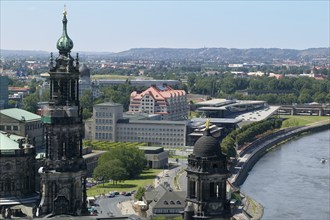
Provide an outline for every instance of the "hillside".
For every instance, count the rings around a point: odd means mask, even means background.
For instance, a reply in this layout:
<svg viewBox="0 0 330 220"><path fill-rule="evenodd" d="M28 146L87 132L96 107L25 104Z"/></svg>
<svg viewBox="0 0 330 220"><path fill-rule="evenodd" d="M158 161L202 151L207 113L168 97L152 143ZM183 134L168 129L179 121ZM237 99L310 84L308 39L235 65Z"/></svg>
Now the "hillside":
<svg viewBox="0 0 330 220"><path fill-rule="evenodd" d="M284 61L288 60L302 62L313 63L313 62L327 64L330 58L330 48L312 48L301 50L290 49L268 48L234 49L236 48L203 48L195 49L173 48L135 48L125 51L116 53L106 52L80 52L81 58L96 59L120 59L145 60L168 61L197 61L206 62L229 63L251 63L255 62L268 64L269 63L273 63L277 61ZM14 57L18 58L23 57L27 58L32 57L48 57L50 52L40 51L30 51L8 50L1 50L1 57L9 58Z"/></svg>

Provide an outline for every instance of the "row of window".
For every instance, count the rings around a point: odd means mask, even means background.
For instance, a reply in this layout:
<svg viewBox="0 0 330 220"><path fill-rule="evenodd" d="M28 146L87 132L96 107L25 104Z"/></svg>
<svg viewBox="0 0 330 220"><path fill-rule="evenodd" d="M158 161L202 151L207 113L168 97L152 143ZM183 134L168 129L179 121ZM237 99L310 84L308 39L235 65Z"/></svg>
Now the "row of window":
<svg viewBox="0 0 330 220"><path fill-rule="evenodd" d="M148 136L152 136L156 135L156 136L160 135L165 136L170 136L174 137L175 136L179 136L183 137L185 135L182 133L165 133L167 134L161 133L153 133L137 132L124 132L126 131L122 132L119 134L124 135L135 135Z"/></svg>
<svg viewBox="0 0 330 220"><path fill-rule="evenodd" d="M125 131L126 130L130 131L129 130L135 131L139 130L138 131L142 130L140 131L153 131L166 132L164 131L170 132L168 131L173 132L184 132L184 129L179 129L165 128L167 129L163 128L145 128L141 127L143 128L137 127L139 128L133 127L135 128L131 127L120 127L118 128L119 132L121 130Z"/></svg>
<svg viewBox="0 0 330 220"><path fill-rule="evenodd" d="M26 130L31 130L38 129L42 128L42 124L40 123L35 123L33 124L27 124L26 126Z"/></svg>
<svg viewBox="0 0 330 220"><path fill-rule="evenodd" d="M95 135L95 139L97 139L110 140L108 139L112 140L112 133L100 133L96 132Z"/></svg>
<svg viewBox="0 0 330 220"><path fill-rule="evenodd" d="M110 119L97 119L95 120L96 124L102 124L100 123L105 124L111 124L114 122Z"/></svg>
<svg viewBox="0 0 330 220"><path fill-rule="evenodd" d="M169 201L169 202L165 200L164 203L164 205L170 205L168 204L173 205L177 204L180 205L181 203L178 199L175 203L173 200Z"/></svg>
<svg viewBox="0 0 330 220"><path fill-rule="evenodd" d="M175 213L179 213L183 210L179 209L154 209L154 213L156 214L160 214Z"/></svg>
<svg viewBox="0 0 330 220"><path fill-rule="evenodd" d="M17 131L18 130L18 126L14 126L8 125L4 126L6 125L0 125L0 130L5 131L12 131L10 130Z"/></svg>
<svg viewBox="0 0 330 220"><path fill-rule="evenodd" d="M154 141L150 140L152 141L142 140L138 139L138 137L130 137L128 138L124 137L120 137L119 136L118 141L129 142L147 142L154 145L169 146L169 147L174 146L185 146L185 145L182 141L181 143L175 142L163 142L155 140Z"/></svg>
<svg viewBox="0 0 330 220"><path fill-rule="evenodd" d="M96 112L96 117L112 117L112 113L110 112Z"/></svg>
<svg viewBox="0 0 330 220"><path fill-rule="evenodd" d="M18 180L8 179L8 178L3 181L0 182L0 192L6 192L18 190L26 188L27 189L29 189L31 185L29 181L30 181L29 177L27 177L23 180L20 180L20 182L16 181Z"/></svg>
<svg viewBox="0 0 330 220"><path fill-rule="evenodd" d="M173 138L157 137L149 137L151 136L146 137L130 136L126 136L125 135L126 139L131 139L145 141L172 141L176 142L183 141L185 140L182 138Z"/></svg>
<svg viewBox="0 0 330 220"><path fill-rule="evenodd" d="M107 131L111 130L112 132L112 126L96 126L96 128L95 126L96 130L107 130Z"/></svg>

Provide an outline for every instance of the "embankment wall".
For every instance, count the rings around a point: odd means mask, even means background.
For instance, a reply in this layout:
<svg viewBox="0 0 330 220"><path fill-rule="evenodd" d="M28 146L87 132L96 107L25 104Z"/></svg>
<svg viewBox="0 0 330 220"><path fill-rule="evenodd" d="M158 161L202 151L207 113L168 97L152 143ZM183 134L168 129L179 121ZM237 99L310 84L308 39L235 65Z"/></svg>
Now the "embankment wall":
<svg viewBox="0 0 330 220"><path fill-rule="evenodd" d="M284 129L273 133L265 137L259 139L255 141L245 149L240 152L240 158L244 156L248 158L241 164L237 173L233 179L232 184L237 187L243 184L247 177L249 172L261 157L268 152L268 150L283 142L298 136L304 133L309 132L316 132L326 130L330 130L330 123L318 123L311 125L307 126Z"/></svg>

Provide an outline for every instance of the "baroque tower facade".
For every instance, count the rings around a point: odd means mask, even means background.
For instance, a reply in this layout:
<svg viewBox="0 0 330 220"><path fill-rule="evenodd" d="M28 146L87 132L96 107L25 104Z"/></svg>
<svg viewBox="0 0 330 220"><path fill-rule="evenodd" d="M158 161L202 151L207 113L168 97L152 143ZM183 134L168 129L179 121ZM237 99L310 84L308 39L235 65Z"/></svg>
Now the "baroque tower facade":
<svg viewBox="0 0 330 220"><path fill-rule="evenodd" d="M207 120L206 129L202 137L198 139L194 146L193 153L188 156L188 165L186 170L187 174L187 196L186 200L188 204L183 215L185 220L202 219L211 219L224 220L230 218L229 201L230 198L227 198L227 178L230 177L230 173L227 168L227 163L226 156L222 154L219 139L212 136L209 127L209 122Z"/></svg>
<svg viewBox="0 0 330 220"><path fill-rule="evenodd" d="M75 215L79 215L86 210L86 164L82 156L82 142L83 132L82 113L79 101L79 61L78 54L75 60L70 54L74 42L69 37L67 31L67 14L65 9L63 15L63 33L57 42L57 48L59 51L59 55L54 61L52 53L51 55L49 68L50 82L50 97L48 105L43 109L42 118L45 127L46 147L46 154L44 164L39 170L41 181L39 215L45 215L49 214L56 215L62 214Z"/></svg>

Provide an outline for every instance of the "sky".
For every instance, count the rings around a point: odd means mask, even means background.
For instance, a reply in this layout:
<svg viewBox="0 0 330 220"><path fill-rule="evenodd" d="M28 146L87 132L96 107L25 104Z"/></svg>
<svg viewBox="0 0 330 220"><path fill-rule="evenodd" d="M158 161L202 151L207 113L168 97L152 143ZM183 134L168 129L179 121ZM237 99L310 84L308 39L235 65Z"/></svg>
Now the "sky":
<svg viewBox="0 0 330 220"><path fill-rule="evenodd" d="M56 51L56 43L62 32L62 21L64 5L66 4L68 24L68 33L74 44L73 51L108 52L118 52L134 48L193 48L214 47L237 48L279 48L302 49L330 46L330 0L270 1L271 0L247 1L173 1L124 1L93 1L83 0L70 1L48 0L30 1L0 0L1 15L0 49Z"/></svg>

